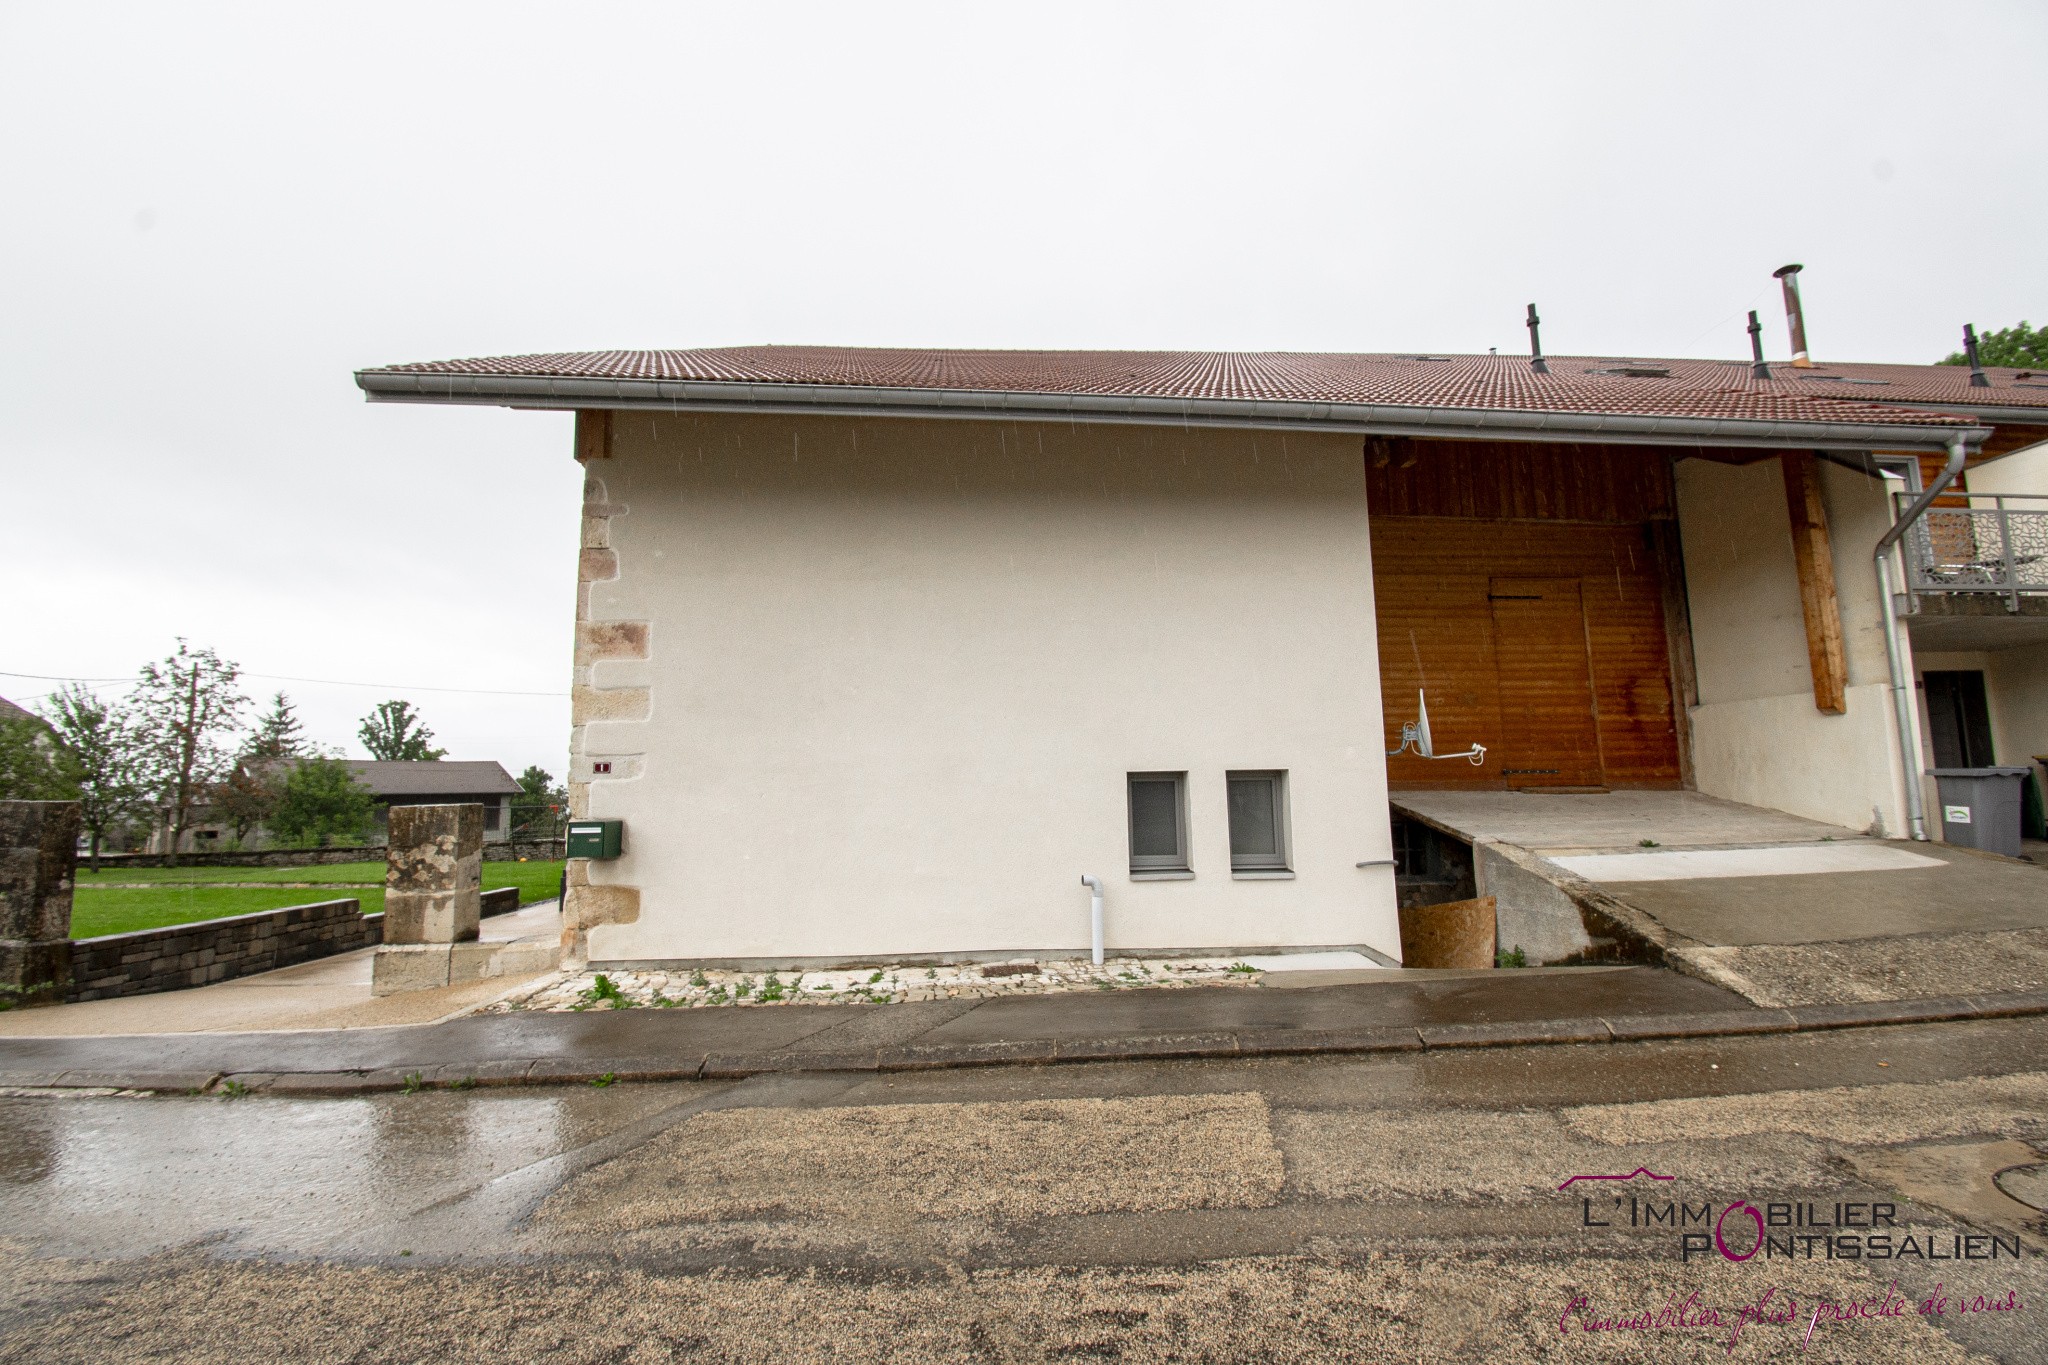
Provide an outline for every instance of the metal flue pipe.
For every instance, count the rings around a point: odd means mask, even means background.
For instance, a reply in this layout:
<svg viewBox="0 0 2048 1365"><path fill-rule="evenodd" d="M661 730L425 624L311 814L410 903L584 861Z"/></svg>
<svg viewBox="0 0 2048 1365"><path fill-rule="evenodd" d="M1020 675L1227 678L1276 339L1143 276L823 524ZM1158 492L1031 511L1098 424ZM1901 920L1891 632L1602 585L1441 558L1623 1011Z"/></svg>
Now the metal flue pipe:
<svg viewBox="0 0 2048 1365"><path fill-rule="evenodd" d="M1540 339L1540 321L1535 303L1527 304L1526 325L1530 335L1531 357L1531 368L1534 372L1548 374L1548 367L1541 350Z"/></svg>
<svg viewBox="0 0 2048 1365"><path fill-rule="evenodd" d="M1781 282L1790 333L1793 367L1810 368L1811 364L1803 321L1803 312L1797 280L1802 265L1795 263L1782 266L1773 273Z"/></svg>
<svg viewBox="0 0 2048 1365"><path fill-rule="evenodd" d="M1989 387L1989 381L1983 370L1978 351L1978 342L1973 325L1965 323L1963 331L1965 353L1971 372L1970 384L1974 387Z"/></svg>
<svg viewBox="0 0 2048 1365"><path fill-rule="evenodd" d="M1760 379L1771 379L1772 375L1765 360L1761 338L1762 328L1756 309L1748 312L1748 330L1752 351L1752 377Z"/></svg>

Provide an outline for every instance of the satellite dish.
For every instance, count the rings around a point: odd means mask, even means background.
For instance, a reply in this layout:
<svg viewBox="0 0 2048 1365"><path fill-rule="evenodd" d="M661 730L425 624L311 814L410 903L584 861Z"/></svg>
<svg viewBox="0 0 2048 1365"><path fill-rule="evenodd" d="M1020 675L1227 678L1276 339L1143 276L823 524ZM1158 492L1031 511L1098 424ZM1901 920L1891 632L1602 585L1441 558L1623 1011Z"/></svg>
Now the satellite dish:
<svg viewBox="0 0 2048 1365"><path fill-rule="evenodd" d="M1419 757L1432 760L1466 758L1475 766L1483 766L1486 752L1485 746L1476 744L1461 752L1439 755L1434 752L1426 701L1426 693L1418 690L1418 721L1403 723L1400 746L1387 752L1389 757L1412 751Z"/></svg>

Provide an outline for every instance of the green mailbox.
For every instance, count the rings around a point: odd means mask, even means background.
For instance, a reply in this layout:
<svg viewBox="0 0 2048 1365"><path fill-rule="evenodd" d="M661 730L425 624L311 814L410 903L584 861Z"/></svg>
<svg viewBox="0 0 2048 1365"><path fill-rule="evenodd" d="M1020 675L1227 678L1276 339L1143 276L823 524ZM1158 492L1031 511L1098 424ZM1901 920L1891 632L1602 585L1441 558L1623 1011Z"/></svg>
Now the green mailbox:
<svg viewBox="0 0 2048 1365"><path fill-rule="evenodd" d="M603 860L620 858L623 850L623 821L616 819L581 819L570 821L567 827L566 857Z"/></svg>

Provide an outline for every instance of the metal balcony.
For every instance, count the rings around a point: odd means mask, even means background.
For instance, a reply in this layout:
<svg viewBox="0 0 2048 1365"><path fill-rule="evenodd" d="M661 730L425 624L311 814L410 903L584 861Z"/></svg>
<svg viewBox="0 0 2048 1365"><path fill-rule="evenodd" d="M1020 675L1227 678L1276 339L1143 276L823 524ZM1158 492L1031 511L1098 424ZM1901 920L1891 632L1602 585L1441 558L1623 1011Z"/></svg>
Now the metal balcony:
<svg viewBox="0 0 2048 1365"><path fill-rule="evenodd" d="M1904 536L1907 587L1912 594L1997 594L2009 597L2009 609L2018 612L2021 594L2048 593L2048 495L1957 495L1940 498ZM1896 493L1895 516L1911 499L1911 494Z"/></svg>

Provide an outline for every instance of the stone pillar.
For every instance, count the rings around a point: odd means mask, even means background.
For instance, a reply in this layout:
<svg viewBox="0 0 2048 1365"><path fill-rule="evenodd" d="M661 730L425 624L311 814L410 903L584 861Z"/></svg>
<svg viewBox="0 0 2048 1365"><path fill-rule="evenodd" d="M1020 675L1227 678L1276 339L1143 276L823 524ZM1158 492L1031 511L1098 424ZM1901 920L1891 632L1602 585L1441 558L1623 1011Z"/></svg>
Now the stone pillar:
<svg viewBox="0 0 2048 1365"><path fill-rule="evenodd" d="M393 944L441 944L473 941L478 939L483 822L483 807L479 804L431 806L397 804L389 808L384 941Z"/></svg>
<svg viewBox="0 0 2048 1365"><path fill-rule="evenodd" d="M81 831L81 810L77 802L0 801L0 990L15 1004L61 1004L69 995L72 971L70 932L77 842Z"/></svg>
<svg viewBox="0 0 2048 1365"><path fill-rule="evenodd" d="M481 804L431 806L396 805L389 807L384 936L373 967L373 994L380 995L444 985L482 975L489 955L478 942L484 809Z"/></svg>

